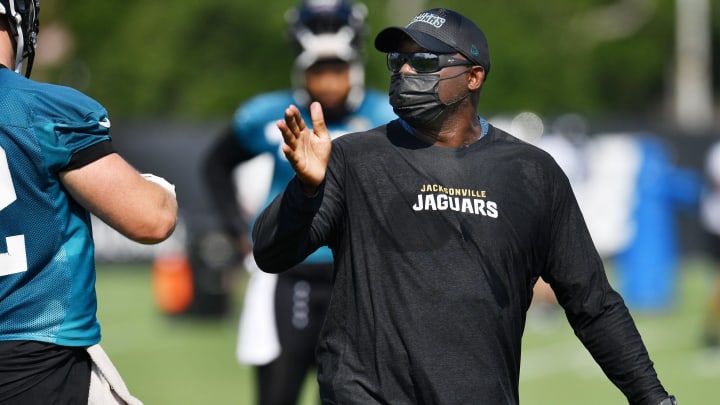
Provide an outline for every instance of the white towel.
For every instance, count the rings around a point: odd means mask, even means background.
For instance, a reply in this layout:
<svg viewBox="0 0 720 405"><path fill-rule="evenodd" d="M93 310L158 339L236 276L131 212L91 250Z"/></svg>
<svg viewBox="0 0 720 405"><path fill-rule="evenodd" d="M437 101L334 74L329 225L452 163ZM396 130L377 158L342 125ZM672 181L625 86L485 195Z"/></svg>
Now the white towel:
<svg viewBox="0 0 720 405"><path fill-rule="evenodd" d="M86 349L90 356L92 361L92 366L89 395L88 400L88 405L142 405L142 402L130 394L118 371L100 345L96 344Z"/></svg>
<svg viewBox="0 0 720 405"><path fill-rule="evenodd" d="M248 255L244 261L244 265L250 276L246 289L243 307L240 319L236 355L238 361L243 364L254 365L266 365L278 357L281 351L277 333L274 304L277 275L263 272L257 266L252 255Z"/></svg>

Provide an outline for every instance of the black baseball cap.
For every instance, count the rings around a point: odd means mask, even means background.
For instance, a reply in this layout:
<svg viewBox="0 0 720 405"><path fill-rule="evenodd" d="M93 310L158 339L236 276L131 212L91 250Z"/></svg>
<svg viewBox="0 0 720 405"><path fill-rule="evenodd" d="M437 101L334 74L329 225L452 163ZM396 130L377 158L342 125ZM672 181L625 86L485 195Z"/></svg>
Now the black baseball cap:
<svg viewBox="0 0 720 405"><path fill-rule="evenodd" d="M406 35L422 47L432 52L441 53L459 53L472 62L484 68L486 75L490 69L490 61L487 41L484 33L478 26L466 17L452 10L441 8L433 8L420 13L416 16L404 27L389 27L382 30L375 38L375 48L384 53L396 51L402 38Z"/></svg>

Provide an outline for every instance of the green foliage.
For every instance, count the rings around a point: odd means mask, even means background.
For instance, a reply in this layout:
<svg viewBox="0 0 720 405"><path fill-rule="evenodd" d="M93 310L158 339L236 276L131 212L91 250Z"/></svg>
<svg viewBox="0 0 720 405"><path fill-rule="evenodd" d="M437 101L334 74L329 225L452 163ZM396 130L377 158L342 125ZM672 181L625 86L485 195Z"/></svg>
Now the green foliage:
<svg viewBox="0 0 720 405"><path fill-rule="evenodd" d="M286 6L275 3L263 4L265 10L262 14L252 10L249 4L227 0L217 0L212 2L176 1L171 6L163 2L128 1L120 3L94 3L90 6L83 1L68 2L63 17L76 35L76 59L91 72L85 91L102 102L115 115L149 117L161 115L196 117L229 115L239 101L261 91L288 86L290 55L283 38L284 21L282 16Z"/></svg>
<svg viewBox="0 0 720 405"><path fill-rule="evenodd" d="M48 80L77 87L99 100L117 117L178 117L198 119L228 117L239 103L255 94L289 86L291 54L284 39L284 12L296 3L291 0L264 2L217 0L208 2L185 0L169 2L91 2L87 0L59 0L43 7L42 25L61 20L69 29L75 40L74 53L59 66L37 67ZM388 25L403 25L421 9L442 6L458 10L478 22L489 38L492 66L481 103L481 110L486 114L531 110L544 114L575 112L590 114L611 114L620 112L641 115L657 110L669 95L673 68L675 2L668 0L656 2L622 2L603 0L557 0L550 2L489 0L481 2L458 0L434 1L406 0L368 0L370 30L366 41L368 85L383 90L387 88L389 75L385 68L384 55L374 50L372 41L379 30ZM715 24L713 30L715 60L720 60L720 31L717 5L714 1ZM715 83L720 82L720 73L714 69Z"/></svg>

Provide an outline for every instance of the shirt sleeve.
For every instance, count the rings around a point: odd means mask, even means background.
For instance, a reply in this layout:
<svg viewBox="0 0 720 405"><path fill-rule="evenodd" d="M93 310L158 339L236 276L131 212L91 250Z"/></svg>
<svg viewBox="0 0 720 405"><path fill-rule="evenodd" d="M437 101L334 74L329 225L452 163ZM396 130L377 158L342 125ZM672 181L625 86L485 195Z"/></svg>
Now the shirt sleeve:
<svg viewBox="0 0 720 405"><path fill-rule="evenodd" d="M312 239L312 227L313 219L320 208L323 199L325 187L323 183L315 196L309 197L303 193L300 182L297 178L293 178L284 191L277 196L269 206L264 209L256 221L253 228L253 252L256 263L264 271L272 273L279 273L299 263L321 245Z"/></svg>
<svg viewBox="0 0 720 405"><path fill-rule="evenodd" d="M227 128L218 138L208 151L201 164L203 181L207 188L208 195L215 207L222 220L225 230L235 237L247 234L249 225L242 212L242 202L236 196L238 187L235 183L234 172L235 168L242 163L254 157L252 153L248 151L239 143L231 129Z"/></svg>
<svg viewBox="0 0 720 405"><path fill-rule="evenodd" d="M659 381L655 369L633 320L622 298L609 284L602 261L595 248L578 205L566 177L558 173L557 185L553 194L548 237L549 243L549 254L546 267L542 276L552 287L575 333L608 377L624 394L632 404L655 405L666 397L667 393Z"/></svg>
<svg viewBox="0 0 720 405"><path fill-rule="evenodd" d="M332 248L336 243L345 210L343 188L344 175L343 152L336 139L333 144L332 154L324 180L314 196L309 197L303 192L300 181L295 176L288 185L258 217L253 228L253 251L256 262L263 271L274 273L282 272L299 263L321 246L328 245Z"/></svg>
<svg viewBox="0 0 720 405"><path fill-rule="evenodd" d="M84 166L114 152L112 145L109 138L98 143L93 144L90 146L76 152L72 155L69 163L62 170L73 170Z"/></svg>
<svg viewBox="0 0 720 405"><path fill-rule="evenodd" d="M96 159L112 152L110 144L110 121L106 110L99 103L87 96L71 88L53 85L43 84L41 88L43 97L35 97L33 107L35 118L33 122L35 135L43 151L45 163L50 170L56 172L78 167L87 164ZM106 143L96 148L95 144Z"/></svg>

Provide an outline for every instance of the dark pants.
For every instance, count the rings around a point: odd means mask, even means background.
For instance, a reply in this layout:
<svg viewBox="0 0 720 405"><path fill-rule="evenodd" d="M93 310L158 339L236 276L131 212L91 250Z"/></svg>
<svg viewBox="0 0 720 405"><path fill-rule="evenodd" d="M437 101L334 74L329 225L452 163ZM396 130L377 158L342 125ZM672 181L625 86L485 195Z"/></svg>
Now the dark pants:
<svg viewBox="0 0 720 405"><path fill-rule="evenodd" d="M332 264L302 264L279 275L275 293L275 311L277 331L281 349L281 355L269 364L257 367L258 397L258 405L294 405L298 402L300 392L309 372L317 367L315 352L317 341L328 308L332 287Z"/></svg>
<svg viewBox="0 0 720 405"><path fill-rule="evenodd" d="M0 404L7 405L70 405L87 404L89 391L91 368L91 360L84 347L66 347L48 343L29 341L0 341Z"/></svg>

